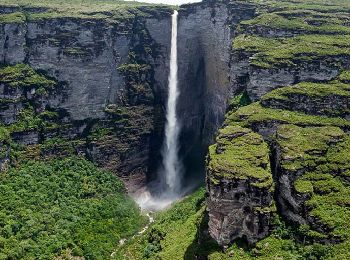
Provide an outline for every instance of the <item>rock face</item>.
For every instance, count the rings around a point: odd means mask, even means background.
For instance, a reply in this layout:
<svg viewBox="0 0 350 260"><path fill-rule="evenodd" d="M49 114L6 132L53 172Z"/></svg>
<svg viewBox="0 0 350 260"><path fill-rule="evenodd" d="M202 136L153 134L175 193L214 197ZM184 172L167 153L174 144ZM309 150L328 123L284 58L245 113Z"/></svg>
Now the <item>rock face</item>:
<svg viewBox="0 0 350 260"><path fill-rule="evenodd" d="M179 12L178 46L179 64L179 84L180 94L178 108L179 120L181 124L182 130L181 138L182 150L181 154L184 154L185 165L189 173L197 172L206 153L208 145L213 142L214 137L217 130L223 121L229 98L233 92L230 82L230 55L231 43L235 28L240 21L253 18L255 11L255 6L243 2L230 4L205 1L202 3L182 6Z"/></svg>
<svg viewBox="0 0 350 260"><path fill-rule="evenodd" d="M220 132L216 140L216 144L210 147L208 157L207 188L209 195L208 200L209 222L209 231L211 235L220 245L225 247L238 238L242 238L252 244L267 236L269 232L270 221L275 210L273 199L273 194L274 188L269 159L269 150L267 145L263 140L261 136L248 129L237 126L234 127L228 126L220 130Z"/></svg>
<svg viewBox="0 0 350 260"><path fill-rule="evenodd" d="M297 85L277 89L263 96L260 102L243 107L228 114L224 126L220 131L215 144L210 147L207 169L207 179L209 222L209 233L223 246L228 245L237 238L244 238L250 244L268 235L273 225L271 225L272 209L271 204L275 198L278 212L284 219L299 226L300 235L311 242L340 244L348 239L347 233L349 228L347 221L348 208L344 207L349 191L348 171L350 166L349 157L345 155L350 151L348 130L350 125L346 107L350 98L349 85L344 83L346 71L337 80L326 83L301 83ZM248 183L257 180L257 176L269 176L275 182L275 190L266 188L263 181L253 187ZM266 208L258 212L263 216L254 215L256 225L247 230L246 221L252 219L253 210L244 210L248 205L252 207ZM267 163L262 163L264 157L270 155L271 166L265 167ZM264 148L256 146L262 142L268 143ZM295 100L309 101L301 104ZM265 174L260 175L263 167ZM260 224L262 228L258 232Z"/></svg>
<svg viewBox="0 0 350 260"><path fill-rule="evenodd" d="M269 8L262 4L226 0L222 1L207 0L201 3L182 6L179 11L178 33L179 75L180 92L178 111L181 127L181 153L187 169L187 177L198 178L196 174L204 171L205 155L210 145L206 168L208 195L209 233L224 248L237 239L243 239L252 244L267 236L272 228L271 222L276 206L285 220L304 226L305 236L316 242L339 242L347 239L348 228L345 213L339 208L350 203L340 199L348 195L349 169L348 155L349 147L349 72L338 74L350 68L349 55L350 43L348 15L334 16L334 10L327 11L326 6L315 10L292 8L277 3ZM164 105L167 95L167 85L172 9L164 7L157 10L146 7L137 8L128 16L116 18L109 12L103 13L103 18L90 14L59 16L44 8L31 9L0 6L0 64L0 90L1 108L0 147L1 153L0 168L4 170L10 164L33 158L39 159L76 154L87 157L98 165L110 170L125 180L132 193L153 178L156 171L163 137ZM334 214L336 221L331 221L332 205L338 208ZM224 121L216 141L214 136ZM257 102L241 108L252 100ZM22 14L14 19L13 12Z"/></svg>
<svg viewBox="0 0 350 260"><path fill-rule="evenodd" d="M346 222L341 208L342 202L335 200L336 196L346 193L348 186L346 174L346 163L343 159L339 167L333 164L337 160L334 155L333 146L342 154L347 151L348 111L349 87L346 77L339 74L349 68L348 35L338 34L341 30L348 31L348 23L344 19L335 30L328 28L321 30L317 22L318 14L310 14L307 18L301 9L296 13L271 8L267 13L257 6L260 14L253 19L241 21L238 25L232 22L232 45L228 71L229 79L226 90L226 98L237 95L231 102L230 109L222 129L225 134L220 131L214 146L210 148L207 160L207 179L209 222L209 231L213 238L224 247L231 244L236 238L242 238L251 244L268 235L273 226L271 224L272 210L259 216L253 209L243 210L247 206L269 208L275 197L278 211L287 221L295 223L308 231L304 234L310 241L327 242L339 242L347 238L343 235L335 235L347 231ZM257 139L261 138L269 145L264 154L270 154L271 168L265 170L275 181L275 191L263 190L257 191L248 183L255 180L252 175L245 174L244 182L240 179L242 175L241 171L248 168L242 161L258 169L251 169L252 173L259 173L261 155L255 160L248 159L257 151L248 143L242 143L234 133L239 126L257 134ZM338 225L328 219L331 213L330 201L339 207L335 217L344 226ZM248 106L237 109L240 105L248 105L242 99L242 95L248 96L251 101L261 100ZM324 183L332 187L325 191ZM239 196L235 197L237 193L244 193L245 197ZM339 192L333 197L329 194L335 191ZM227 108L227 102L222 102L223 108ZM259 198L259 194L263 194L265 201ZM230 10L230 3L224 5ZM317 179L320 172L325 173ZM239 155L231 150L240 151ZM335 51L328 52L328 47ZM237 145L234 149L228 147ZM337 47L340 42L342 47Z"/></svg>
<svg viewBox="0 0 350 260"><path fill-rule="evenodd" d="M162 138L163 106L167 91L168 58L170 50L171 10L166 8L153 13L146 8L141 8L138 15L123 20L103 19L84 17L51 17L35 18L0 23L0 62L4 65L27 64L37 72L42 72L49 78L54 79L57 83L56 91L47 96L40 109L35 105L35 114L48 110L60 113L56 123L63 123L66 129L58 129L46 131L37 131L30 134L25 132L11 133L14 140L24 144L39 146L53 138L61 138L74 144L73 139L80 144L73 148L74 152L85 155L99 165L112 171L125 179L131 191L135 190L146 183L148 173L156 167L153 157L158 153ZM1 102L7 109L1 110L2 123L11 124L18 122L18 113L24 108L38 100L27 96L33 94L19 86L15 92L9 96L6 84L1 86L2 99L24 99L24 102ZM2 12L9 15L18 10L2 7ZM108 128L108 131L101 132L101 128ZM40 14L46 10L35 10ZM53 156L54 148L49 154Z"/></svg>

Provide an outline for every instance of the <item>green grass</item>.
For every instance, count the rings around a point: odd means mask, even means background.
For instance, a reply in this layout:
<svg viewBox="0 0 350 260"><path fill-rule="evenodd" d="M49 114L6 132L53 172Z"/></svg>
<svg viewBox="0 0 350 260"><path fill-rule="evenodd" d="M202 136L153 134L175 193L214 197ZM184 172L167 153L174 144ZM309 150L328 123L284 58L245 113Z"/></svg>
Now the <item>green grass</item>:
<svg viewBox="0 0 350 260"><path fill-rule="evenodd" d="M50 19L64 17L68 17L90 19L102 19L111 21L120 20L125 20L133 18L136 16L149 17L158 17L164 14L169 15L172 11L173 7L164 5L158 5L143 3L132 1L108 0L41 0L43 1L35 0L36 1L28 0L19 0L15 2L11 0L3 0L0 5L1 6L8 6L21 7L23 14L25 14L28 20L37 20ZM28 8L36 8L39 7L43 8L45 9L38 13L28 11ZM7 16L6 20L14 20Z"/></svg>
<svg viewBox="0 0 350 260"><path fill-rule="evenodd" d="M350 83L350 70L346 70L342 72L339 76L339 80L342 82L346 83Z"/></svg>
<svg viewBox="0 0 350 260"><path fill-rule="evenodd" d="M196 243L196 233L202 219L204 210L204 196L205 190L202 188L180 201L176 203L170 208L162 212L157 213L155 217L155 223L151 225L146 233L129 241L123 246L117 249L115 259L160 259L169 260L184 259L186 253L189 254L191 244Z"/></svg>
<svg viewBox="0 0 350 260"><path fill-rule="evenodd" d="M244 1L255 3L262 5L261 9L265 9L268 7L273 10L278 10L282 9L287 10L301 10L299 9L308 10L312 10L322 12L350 12L350 4L348 0L336 0L332 1L318 0L296 0L292 1L288 0L246 0Z"/></svg>
<svg viewBox="0 0 350 260"><path fill-rule="evenodd" d="M272 188L272 182L273 184L269 160L269 150L267 145L263 140L261 136L246 128L243 128L239 126L228 126L221 129L216 139L216 144L209 147L208 162L207 168L209 171L210 180L214 182L218 179L224 178L227 179L248 179L251 181L251 185L259 187Z"/></svg>
<svg viewBox="0 0 350 260"><path fill-rule="evenodd" d="M250 63L253 65L264 68L268 68L286 66L295 66L301 62L307 62L324 58L331 59L332 57L345 56L350 56L350 35L320 35L316 34L310 35L301 35L289 38L263 38L263 37L241 34L234 39L233 46L234 51L244 51L253 53L250 59Z"/></svg>
<svg viewBox="0 0 350 260"><path fill-rule="evenodd" d="M169 209L157 215L153 224L146 233L131 240L117 249L115 259L162 259L166 260L187 259L196 259L196 257L202 257L203 259L216 260L236 259L251 260L256 259L265 260L276 259L338 259L339 255L343 259L349 259L349 253L347 249L350 243L346 242L333 245L322 245L317 243L305 244L299 243L297 237L302 236L307 233L315 236L317 232L311 231L309 227L305 225L299 228L292 227L285 224L280 218L276 217L273 221L274 229L270 235L253 246L249 247L245 244L241 242L236 242L224 252L220 248L210 237L204 233L206 228L206 218L203 205L204 195L204 190L200 189L182 201L176 203Z"/></svg>
<svg viewBox="0 0 350 260"><path fill-rule="evenodd" d="M309 34L313 33L336 34L350 34L350 27L346 26L350 19L344 15L338 14L338 15L330 13L329 14L325 14L317 12L301 10L296 11L284 11L280 12L270 13L263 14L251 20L241 22L241 25L245 26L249 26L249 30L251 30L260 27L266 27L268 28L298 31L301 33L305 33Z"/></svg>
<svg viewBox="0 0 350 260"><path fill-rule="evenodd" d="M34 88L38 89L40 88L51 89L56 86L56 82L46 77L42 74L37 72L32 68L28 65L22 64L18 64L13 66L7 66L0 68L0 81L6 85L13 88L26 88L24 89Z"/></svg>
<svg viewBox="0 0 350 260"><path fill-rule="evenodd" d="M346 57L350 55L349 51L350 33L349 20L350 4L345 0L343 1L331 2L319 0L295 1L286 1L266 0L262 1L252 0L250 2L257 4L260 15L250 20L242 21L237 30L238 35L233 41L233 52L247 52L251 55L250 60L250 64L259 67L268 69L289 66L297 66L301 63L306 63L326 58L336 66L342 66L335 61L340 56ZM270 33L277 30L279 32L274 35Z"/></svg>
<svg viewBox="0 0 350 260"><path fill-rule="evenodd" d="M327 96L343 96L346 98L350 98L350 85L335 81L330 83L315 83L305 82L297 84L292 86L280 88L274 90L270 92L263 96L261 100L266 101L272 99L282 100L287 100L289 95L294 95L309 96L317 98L321 98ZM343 81L346 77L346 73L342 73L339 78Z"/></svg>
<svg viewBox="0 0 350 260"><path fill-rule="evenodd" d="M350 127L350 122L345 119L336 117L332 118L324 116L320 116L308 115L304 113L280 109L275 109L263 107L257 102L250 105L240 108L236 112L228 114L226 120L227 125L231 124L235 122L241 126L245 127L249 127L253 125L271 122L272 123L277 122L275 123L293 124L301 126L331 126L346 127Z"/></svg>
<svg viewBox="0 0 350 260"><path fill-rule="evenodd" d="M1 14L0 17L0 24L3 23L24 23L26 18L24 14L19 12L14 12L16 13L5 14Z"/></svg>
<svg viewBox="0 0 350 260"><path fill-rule="evenodd" d="M283 169L295 171L309 167L314 167L324 162L326 158L322 156L318 156L326 151L331 144L339 142L346 135L340 128L331 126L323 127L308 127L304 128L293 125L282 125L278 127L277 136L278 144L281 150L282 161L281 166Z"/></svg>
<svg viewBox="0 0 350 260"><path fill-rule="evenodd" d="M56 255L64 254L69 249L74 256L83 256L87 259L106 259L111 253L120 238L131 236L145 223L145 218L140 216L140 211L132 200L126 196L126 191L121 181L110 173L98 169L91 163L79 158L74 157L61 160L54 160L50 162L43 162L31 161L0 175L0 217L0 259L53 259Z"/></svg>

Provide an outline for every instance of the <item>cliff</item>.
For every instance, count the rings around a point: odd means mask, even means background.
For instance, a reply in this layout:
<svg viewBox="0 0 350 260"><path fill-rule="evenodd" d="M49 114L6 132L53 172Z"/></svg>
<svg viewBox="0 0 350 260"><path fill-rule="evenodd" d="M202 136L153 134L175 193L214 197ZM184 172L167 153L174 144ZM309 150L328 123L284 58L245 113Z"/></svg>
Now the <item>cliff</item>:
<svg viewBox="0 0 350 260"><path fill-rule="evenodd" d="M180 97L177 111L181 125L180 153L186 169L185 184L202 181L206 172L206 213L201 199L196 198L186 221L174 213L174 218L190 227L185 235L181 229L151 230L143 241L150 254L168 255L164 250L176 251L169 241L173 238L179 241L177 234L192 238L180 242L182 257L208 257L212 253L220 260L232 256L244 258L299 257L320 256L348 258L349 235L349 130L350 36L349 21L350 5L345 1L325 4L320 0L270 1L220 1L208 0L201 3L186 5L179 7L178 56ZM99 5L89 1L84 5L59 5L52 2L39 5L13 4L6 0L0 6L0 87L1 109L0 114L1 168L4 173L10 165L20 165L29 159L46 159L80 154L124 179L132 193L154 178L158 166L164 126L164 102L167 96L167 82L172 8L134 3L114 3L107 1ZM203 250L207 243L213 247L211 252Z"/></svg>
<svg viewBox="0 0 350 260"><path fill-rule="evenodd" d="M87 5L85 9L73 3L69 5L56 5L53 1L50 5L43 3L40 8L23 5L9 5L5 3L0 6L0 60L4 67L1 71L1 80L2 116L3 128L8 130L12 139L7 158L12 163L21 161L25 156L30 158L61 156L69 154L83 154L98 165L110 170L126 180L131 192L145 185L148 173L157 167L152 160L158 152L161 142L164 117L163 104L166 97L169 46L170 38L170 16L172 12L170 7L132 4ZM29 153L21 152L21 156L12 156L16 151L11 143L30 145L25 148ZM22 114L34 121L31 127L27 126L15 131L13 125L24 124ZM40 124L49 120L54 126L44 127ZM47 86L41 78L50 80Z"/></svg>
<svg viewBox="0 0 350 260"><path fill-rule="evenodd" d="M258 7L259 15L252 19L243 21L238 26L232 41L230 68L230 82L234 94L231 100L226 118L214 145L210 147L207 159L207 188L208 192L209 232L216 241L225 248L240 238L252 245L276 229L274 222L276 214L299 230L294 240L306 243L335 244L338 250L348 245L346 218L349 214L343 200L347 200L348 179L347 174L349 162L343 155L348 152L348 122L349 87L347 79L349 66L348 23L348 5L321 6L310 0L305 4L297 3L277 3L272 7L269 2ZM257 176L269 176L274 180L275 186L274 191L270 186L260 185L259 190L253 185L257 180ZM259 101L247 105L250 101ZM266 143L262 149L260 143ZM243 198L236 193L244 194ZM258 211L254 208L267 210Z"/></svg>

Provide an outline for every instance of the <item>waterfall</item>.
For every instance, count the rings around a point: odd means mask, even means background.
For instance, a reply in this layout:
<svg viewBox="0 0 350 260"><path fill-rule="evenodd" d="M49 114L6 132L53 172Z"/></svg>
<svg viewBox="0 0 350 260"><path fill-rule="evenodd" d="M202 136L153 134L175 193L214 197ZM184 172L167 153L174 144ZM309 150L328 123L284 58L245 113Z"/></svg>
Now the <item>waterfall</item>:
<svg viewBox="0 0 350 260"><path fill-rule="evenodd" d="M168 80L168 93L166 121L165 132L165 139L162 152L163 159L164 173L166 187L170 193L175 193L179 192L180 186L181 174L181 165L178 156L178 138L180 129L179 124L177 120L176 110L177 100L179 95L178 86L178 76L177 53L177 22L178 12L174 10L174 14L172 16L172 30L171 43L170 66L170 72Z"/></svg>
<svg viewBox="0 0 350 260"><path fill-rule="evenodd" d="M174 11L172 18L171 46L170 61L170 73L168 79L168 96L166 112L165 138L163 143L162 156L162 167L159 173L159 179L155 181L155 185L137 195L136 200L143 210L157 210L165 208L173 202L181 197L181 188L182 166L178 156L179 147L178 140L180 128L176 113L177 100L179 95L178 86L177 42L177 32L178 12Z"/></svg>

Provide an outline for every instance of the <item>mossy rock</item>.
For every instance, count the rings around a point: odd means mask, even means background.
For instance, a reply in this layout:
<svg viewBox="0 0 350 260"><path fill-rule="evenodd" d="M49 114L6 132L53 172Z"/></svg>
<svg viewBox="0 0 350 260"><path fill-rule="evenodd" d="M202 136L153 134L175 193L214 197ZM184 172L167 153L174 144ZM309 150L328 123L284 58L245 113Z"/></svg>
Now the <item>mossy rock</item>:
<svg viewBox="0 0 350 260"><path fill-rule="evenodd" d="M42 88L47 89L53 89L57 84L56 82L48 78L42 74L37 72L32 68L28 65L22 64L18 64L13 66L7 66L0 68L0 82L10 87L15 88L22 88L27 89L34 88L38 89Z"/></svg>
<svg viewBox="0 0 350 260"><path fill-rule="evenodd" d="M208 163L209 177L213 179L239 179L241 180L248 179L253 186L264 188L272 188L272 178L269 159L269 151L268 146L264 141L260 135L255 133L249 129L235 125L225 127L219 131L219 135L216 139L216 144L209 147Z"/></svg>

